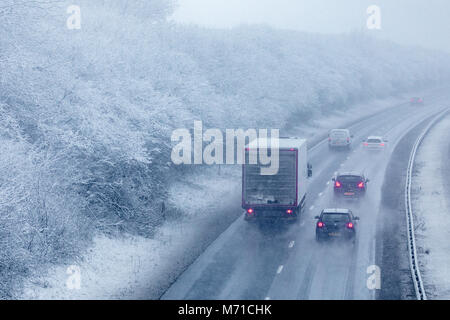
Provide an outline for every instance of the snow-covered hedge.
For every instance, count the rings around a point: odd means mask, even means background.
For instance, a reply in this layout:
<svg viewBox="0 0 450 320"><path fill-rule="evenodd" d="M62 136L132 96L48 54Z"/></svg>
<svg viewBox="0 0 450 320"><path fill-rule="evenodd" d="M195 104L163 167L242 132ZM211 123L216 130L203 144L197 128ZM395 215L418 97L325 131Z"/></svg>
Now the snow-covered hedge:
<svg viewBox="0 0 450 320"><path fill-rule="evenodd" d="M192 128L194 120L202 120L206 126L224 128L282 128L294 121L298 124L348 106L353 103L435 85L450 80L450 59L446 55L422 49L402 47L361 34L329 36L277 30L262 26L242 27L231 30L215 30L173 25L163 20L173 9L173 2L164 0L146 0L105 2L82 0L82 30L67 30L66 23L68 2L26 1L5 0L0 9L0 179L0 297L11 293L11 279L28 274L34 267L76 254L90 238L95 228L109 232L120 230L150 235L168 214L161 209L170 181L181 176L189 168L173 166L170 161L170 133L177 128Z"/></svg>

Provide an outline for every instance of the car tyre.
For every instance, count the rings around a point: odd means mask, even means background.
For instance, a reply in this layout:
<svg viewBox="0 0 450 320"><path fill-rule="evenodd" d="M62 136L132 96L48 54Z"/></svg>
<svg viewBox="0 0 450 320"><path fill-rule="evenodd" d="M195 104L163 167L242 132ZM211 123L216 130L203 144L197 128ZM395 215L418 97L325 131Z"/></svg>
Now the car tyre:
<svg viewBox="0 0 450 320"><path fill-rule="evenodd" d="M323 242L323 238L320 236L318 235L320 234L316 233L316 242L321 243Z"/></svg>
<svg viewBox="0 0 450 320"><path fill-rule="evenodd" d="M256 219L255 218L248 215L249 214L244 214L244 220L249 223L254 223Z"/></svg>
<svg viewBox="0 0 450 320"><path fill-rule="evenodd" d="M298 215L296 215L294 216L287 221L289 225L290 224L293 225L293 224L297 224L298 223L300 219L299 219Z"/></svg>

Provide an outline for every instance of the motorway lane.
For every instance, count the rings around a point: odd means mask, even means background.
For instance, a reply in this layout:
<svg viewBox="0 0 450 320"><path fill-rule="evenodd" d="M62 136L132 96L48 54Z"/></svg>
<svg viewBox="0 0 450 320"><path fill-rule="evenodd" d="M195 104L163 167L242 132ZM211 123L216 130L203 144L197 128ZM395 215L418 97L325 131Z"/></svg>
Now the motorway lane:
<svg viewBox="0 0 450 320"><path fill-rule="evenodd" d="M413 124L420 122L424 117L419 113L405 120L394 124L388 123L377 129L377 134L388 136L390 141L390 147L382 153L368 152L359 146L342 164L341 171L354 170L364 172L370 180L367 196L359 202L343 201L336 202L333 197L331 186L324 186L321 197L315 201L313 210L309 210L303 217L306 221L304 230L296 235L295 241L298 245L283 266L284 273L280 274L276 277L267 295L272 299L373 299L376 291L367 289L366 282L368 276L366 272L367 267L375 264L376 223L380 207L381 191L385 169L391 154L394 145ZM325 207L343 207L352 209L355 214L362 218L358 226L358 240L355 246L348 243L333 243L317 244L314 239L314 216L319 214L320 210ZM304 255L309 256L306 265Z"/></svg>
<svg viewBox="0 0 450 320"><path fill-rule="evenodd" d="M350 128L355 135L354 149L350 152L330 152L326 144L322 144L310 151L310 161L314 166L314 175L309 188L307 207L299 222L294 225L280 224L248 224L242 218L238 219L223 233L208 248L177 280L161 298L166 299L367 299L374 299L374 292L366 288L366 268L375 262L376 218L378 213L385 168L395 144L403 134L426 117L442 107L428 99L427 108L413 108L406 104L385 111L374 117L363 120ZM314 237L314 216L318 214L322 208L337 206L332 197L330 180L334 172L340 170L363 170L371 180L366 198L359 203L346 203L338 205L352 208L361 217L358 240L354 247L348 244L331 243L322 245L316 243ZM387 136L389 140L388 148L384 153L378 154L363 152L360 141L370 134Z"/></svg>

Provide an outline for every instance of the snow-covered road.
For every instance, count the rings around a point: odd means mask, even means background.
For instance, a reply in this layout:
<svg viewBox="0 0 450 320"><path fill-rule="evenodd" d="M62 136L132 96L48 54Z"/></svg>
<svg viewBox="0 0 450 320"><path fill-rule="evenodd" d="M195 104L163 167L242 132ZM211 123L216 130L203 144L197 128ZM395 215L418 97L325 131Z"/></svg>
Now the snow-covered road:
<svg viewBox="0 0 450 320"><path fill-rule="evenodd" d="M376 253L382 251L384 230L389 223L389 218L384 215L384 208L381 204L381 199L393 191L384 186L386 168L390 161L394 150L398 151L398 161L408 161L410 148L407 144L405 149L396 147L409 132L416 133L430 120L432 115L443 108L441 102L449 99L435 96L427 98L427 108L418 108L404 104L358 123L350 127L355 136L355 141L360 141L369 135L379 135L389 137L389 147L382 153L367 153L357 142L350 153L329 151L326 144L321 144L310 152L310 160L314 167L314 177L309 189L307 209L302 216L298 225L249 225L242 219L236 220L188 269L171 287L162 298L166 299L375 299L377 291L367 286L368 273L377 263ZM324 207L348 206L361 218L358 240L355 247L330 243L323 246L315 243L314 236L315 217ZM362 170L371 180L366 198L359 203L335 203L331 194L331 188L328 182L337 170ZM386 247L384 253L398 258L402 253ZM400 215L401 223L404 223L404 215ZM404 172L395 172L400 178ZM390 267L383 264L386 269Z"/></svg>

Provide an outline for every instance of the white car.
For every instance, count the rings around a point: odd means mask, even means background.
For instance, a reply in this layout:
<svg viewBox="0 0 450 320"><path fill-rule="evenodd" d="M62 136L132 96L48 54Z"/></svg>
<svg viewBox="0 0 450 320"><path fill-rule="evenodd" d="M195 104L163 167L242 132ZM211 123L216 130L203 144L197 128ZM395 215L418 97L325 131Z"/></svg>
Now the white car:
<svg viewBox="0 0 450 320"><path fill-rule="evenodd" d="M386 148L386 144L388 141L382 137L378 136L370 136L365 140L363 141L363 145L365 149L370 150L383 150Z"/></svg>
<svg viewBox="0 0 450 320"><path fill-rule="evenodd" d="M351 145L353 136L348 129L333 129L329 131L328 140L328 144L330 149L333 148L345 148L349 149Z"/></svg>

